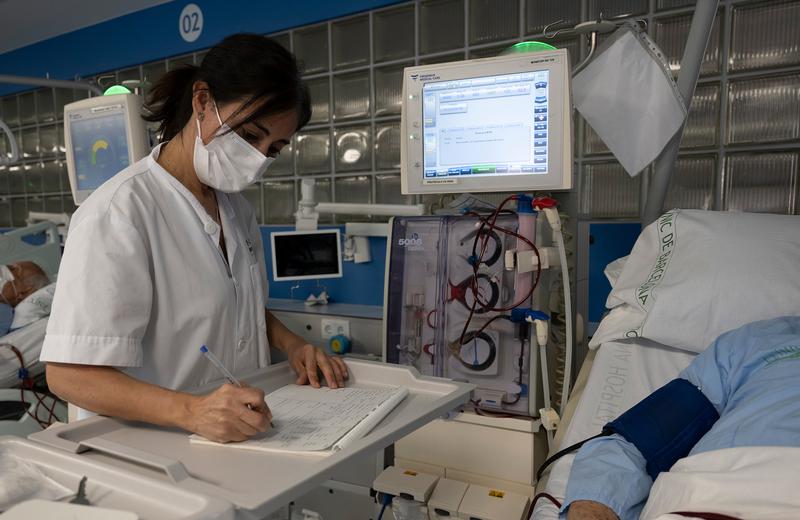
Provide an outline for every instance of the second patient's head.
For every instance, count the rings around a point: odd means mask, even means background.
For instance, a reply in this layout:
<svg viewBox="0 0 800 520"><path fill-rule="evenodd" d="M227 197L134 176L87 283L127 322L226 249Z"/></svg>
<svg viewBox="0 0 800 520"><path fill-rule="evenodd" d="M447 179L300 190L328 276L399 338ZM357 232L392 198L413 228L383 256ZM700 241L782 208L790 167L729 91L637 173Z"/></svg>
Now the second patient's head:
<svg viewBox="0 0 800 520"><path fill-rule="evenodd" d="M50 283L49 279L45 272L35 263L31 261L21 261L0 266L0 303L6 303L11 306L14 307L28 296Z"/></svg>

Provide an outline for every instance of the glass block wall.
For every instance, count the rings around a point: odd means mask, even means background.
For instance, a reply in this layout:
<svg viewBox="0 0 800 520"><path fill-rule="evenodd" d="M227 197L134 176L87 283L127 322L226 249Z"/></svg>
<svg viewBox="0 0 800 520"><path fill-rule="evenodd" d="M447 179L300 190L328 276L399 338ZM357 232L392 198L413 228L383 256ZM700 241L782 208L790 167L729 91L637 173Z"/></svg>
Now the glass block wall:
<svg viewBox="0 0 800 520"><path fill-rule="evenodd" d="M271 167L264 181L245 192L264 224L292 223L301 179L315 178L318 201L442 204L441 197L403 197L399 190L401 75L404 66L491 56L519 40L538 39L569 49L574 64L586 55L585 42L566 31L555 31L597 17L644 20L649 31L667 55L670 66L677 74L694 4L691 0L419 0L271 35L300 58L314 101L314 116ZM800 14L800 0L758 2L722 0L706 54L666 206L800 213L798 171L800 160ZM28 211L74 211L64 164L62 107L86 93L59 89L41 89L0 99L0 116L13 128L25 158L20 164L0 170L0 226L23 226ZM580 212L583 219L637 219L648 177L629 178L589 126L576 116L575 164L579 174ZM98 74L94 78L103 86L126 80L155 81L166 71L185 63L201 63L203 51ZM360 217L337 216L338 221L352 221Z"/></svg>
<svg viewBox="0 0 800 520"><path fill-rule="evenodd" d="M800 189L798 179L800 153L800 1L753 2L721 0L701 69L701 75L691 106L665 208L679 207L800 214ZM630 178L587 124L580 122L576 141L582 148L575 154L581 176L581 216L588 219L627 218L636 219L643 202L640 193L646 189L647 177ZM678 73L695 2L688 0L608 0L589 0L589 17L595 16L601 11L607 16L618 15L646 21L649 32L664 52L672 72Z"/></svg>

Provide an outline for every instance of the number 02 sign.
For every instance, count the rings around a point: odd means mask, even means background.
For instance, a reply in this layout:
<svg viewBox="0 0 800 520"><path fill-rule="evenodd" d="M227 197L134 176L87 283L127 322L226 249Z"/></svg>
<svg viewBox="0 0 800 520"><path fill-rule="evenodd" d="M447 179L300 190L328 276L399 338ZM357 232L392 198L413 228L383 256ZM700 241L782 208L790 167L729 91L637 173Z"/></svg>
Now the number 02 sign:
<svg viewBox="0 0 800 520"><path fill-rule="evenodd" d="M200 7L193 3L190 3L185 6L181 12L179 19L179 32L183 40L187 42L194 42L200 37L203 27L203 15Z"/></svg>

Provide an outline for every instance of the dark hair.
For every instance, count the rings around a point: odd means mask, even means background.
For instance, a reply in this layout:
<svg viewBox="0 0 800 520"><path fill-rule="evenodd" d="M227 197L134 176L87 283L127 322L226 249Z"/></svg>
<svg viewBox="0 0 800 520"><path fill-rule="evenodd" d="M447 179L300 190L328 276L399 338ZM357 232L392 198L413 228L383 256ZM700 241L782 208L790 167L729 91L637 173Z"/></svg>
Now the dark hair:
<svg viewBox="0 0 800 520"><path fill-rule="evenodd" d="M222 103L245 99L241 111L259 100L265 100L258 108L237 126L265 116L283 113L294 110L298 118L298 130L308 123L311 115L310 96L306 84L302 81L299 66L293 55L272 39L257 34L235 34L227 37L207 52L200 66L187 65L168 72L158 80L148 96L143 117L146 121L159 123L160 142L166 142L176 136L189 121L192 113L193 84L197 81L205 81L214 100Z"/></svg>

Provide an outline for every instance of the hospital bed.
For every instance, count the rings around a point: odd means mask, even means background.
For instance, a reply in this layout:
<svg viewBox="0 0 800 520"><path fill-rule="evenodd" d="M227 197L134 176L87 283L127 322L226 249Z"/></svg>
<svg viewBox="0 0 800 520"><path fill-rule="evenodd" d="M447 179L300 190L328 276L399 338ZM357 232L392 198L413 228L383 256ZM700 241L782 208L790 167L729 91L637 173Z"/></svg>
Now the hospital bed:
<svg viewBox="0 0 800 520"><path fill-rule="evenodd" d="M679 350L644 339L637 339L605 343L588 355L581 369L555 441L557 447L567 447L597 434L603 426L658 388L676 377L694 358L694 354ZM564 496L571 466L575 453L564 456L547 469L536 489L537 493L545 492L561 500ZM558 519L558 512L554 505L542 499L537 502L533 519Z"/></svg>
<svg viewBox="0 0 800 520"><path fill-rule="evenodd" d="M662 232L643 233L621 271L606 270L613 289L608 301L612 308L597 333L610 340L595 341L581 368L557 433L551 454L598 434L602 427L658 388L675 378L718 333L761 319L800 313L796 298L800 284L800 217L733 214L688 211L677 217L693 221L691 226L667 228L657 223ZM648 265L641 260L653 260L645 274L649 281L663 255L661 246L668 232L673 232L677 244L664 271L664 277L658 279L662 292L649 309L650 328L642 327L640 337L624 339L629 317L620 302L625 297L623 285L632 281L630 270ZM562 502L575 453L570 453L558 459L544 471L536 487L536 493L546 493ZM697 351L692 351L681 338L687 331L675 331L675 342L658 342L646 336L649 329L658 339L664 339L666 314L681 314L697 324L708 323L708 327L694 327L689 323L670 320L675 329L689 329L696 337ZM532 519L549 520L558 518L558 508L546 498L540 498L534 507ZM669 299L682 291L687 302L698 302L692 313L683 313L681 300ZM747 308L741 305L745 300L738 291L750 294ZM615 328L620 329L616 336L610 332ZM683 260L695 258L694 265ZM658 305L674 307L659 310ZM721 331L708 331L717 325Z"/></svg>
<svg viewBox="0 0 800 520"><path fill-rule="evenodd" d="M42 379L45 365L39 362L39 356L45 336L48 318L43 317L0 337L0 435L27 436L55 420L65 420L67 416L66 405L52 396L30 389L21 389L20 371L21 367L20 356L28 377L35 381ZM33 261L43 269L53 283L56 278L61 255L61 241L57 222L46 221L36 223L0 236L0 264L8 264L18 261Z"/></svg>
<svg viewBox="0 0 800 520"><path fill-rule="evenodd" d="M0 264L7 264L24 260L33 261L43 269L52 282L56 280L61 254L61 247L57 224L52 222L40 222L35 224L0 235ZM9 344L14 346L22 353L25 364L31 378L40 375L45 368L38 360L46 330L47 318L45 317L12 332L0 338L0 344ZM18 385L19 381L17 377L20 362L9 348L0 348L0 388L10 388ZM24 239L44 234L44 242L38 245L30 244Z"/></svg>

